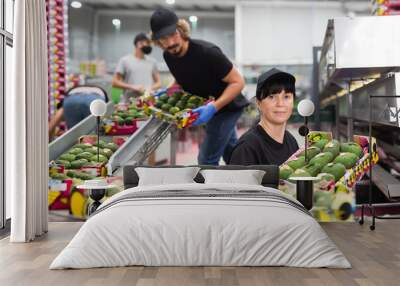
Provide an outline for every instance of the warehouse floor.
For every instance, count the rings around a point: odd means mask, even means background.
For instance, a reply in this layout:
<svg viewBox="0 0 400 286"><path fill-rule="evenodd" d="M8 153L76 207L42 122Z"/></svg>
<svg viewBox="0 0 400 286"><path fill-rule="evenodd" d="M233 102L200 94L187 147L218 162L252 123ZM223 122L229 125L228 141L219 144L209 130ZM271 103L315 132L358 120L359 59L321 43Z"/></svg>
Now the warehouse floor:
<svg viewBox="0 0 400 286"><path fill-rule="evenodd" d="M398 273L400 273L400 233L396 230L400 229L400 221L379 221L375 231L370 231L367 224L361 226L355 223L327 223L322 225L330 237L344 253L351 263L353 268L348 270L334 269L312 269L281 267L128 267L103 269L71 270L48 270L50 263L67 244L79 229L83 223L73 222L54 222L49 224L49 233L31 243L23 244L10 244L8 237L0 241L0 285L61 285L130 285L145 286L166 285L170 286L187 285L239 285L243 286L284 285L398 285Z"/></svg>

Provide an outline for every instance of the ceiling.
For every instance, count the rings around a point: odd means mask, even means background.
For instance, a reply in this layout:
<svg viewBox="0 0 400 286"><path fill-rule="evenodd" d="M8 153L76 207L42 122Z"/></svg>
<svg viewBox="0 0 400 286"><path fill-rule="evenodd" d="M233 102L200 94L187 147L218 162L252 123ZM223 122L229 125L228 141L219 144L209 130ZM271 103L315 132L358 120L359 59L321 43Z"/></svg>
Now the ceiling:
<svg viewBox="0 0 400 286"><path fill-rule="evenodd" d="M369 11L371 5L369 0L310 0L242 0L238 1L228 0L175 0L175 5L168 5L165 0L80 0L82 3L95 9L99 9L138 10L153 10L160 6L167 6L172 7L176 10L181 11L205 11L228 12L233 12L236 3L264 3L268 2L275 5L294 4L306 3L309 2L318 3L318 5L330 4L339 3L346 10L351 10L356 12L363 11L361 12Z"/></svg>

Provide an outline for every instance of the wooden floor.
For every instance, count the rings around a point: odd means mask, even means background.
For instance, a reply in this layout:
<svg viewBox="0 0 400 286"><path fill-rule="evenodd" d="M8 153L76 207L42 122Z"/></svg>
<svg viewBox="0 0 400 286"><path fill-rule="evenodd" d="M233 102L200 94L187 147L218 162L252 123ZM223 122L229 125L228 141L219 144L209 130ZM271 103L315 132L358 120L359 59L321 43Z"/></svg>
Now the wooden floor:
<svg viewBox="0 0 400 286"><path fill-rule="evenodd" d="M241 285L245 286L282 285L400 285L400 221L378 221L377 229L373 232L369 230L368 225L360 226L354 223L332 223L322 225L328 234L336 243L352 264L353 268L349 270L325 269L310 269L279 267L137 267L109 268L82 270L48 270L49 264L75 234L82 224L78 222L50 222L49 233L43 237L29 244L10 244L7 238L0 241L0 286L35 285L66 285L70 286L105 285L132 285L143 286L164 285L168 286L191 285L223 285L230 286Z"/></svg>

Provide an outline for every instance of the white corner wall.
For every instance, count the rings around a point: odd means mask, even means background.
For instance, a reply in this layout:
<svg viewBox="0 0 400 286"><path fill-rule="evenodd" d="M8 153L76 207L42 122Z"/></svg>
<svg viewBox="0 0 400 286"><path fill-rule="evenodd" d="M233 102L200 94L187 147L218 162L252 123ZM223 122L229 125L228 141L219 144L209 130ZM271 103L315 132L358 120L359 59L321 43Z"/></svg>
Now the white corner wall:
<svg viewBox="0 0 400 286"><path fill-rule="evenodd" d="M235 26L236 62L241 65L249 65L253 64L262 65L289 65L312 64L312 47L322 45L328 19L346 15L341 5L337 2L330 3L317 1L313 2L295 2L271 1L266 3L254 2L241 2L236 5L235 10Z"/></svg>

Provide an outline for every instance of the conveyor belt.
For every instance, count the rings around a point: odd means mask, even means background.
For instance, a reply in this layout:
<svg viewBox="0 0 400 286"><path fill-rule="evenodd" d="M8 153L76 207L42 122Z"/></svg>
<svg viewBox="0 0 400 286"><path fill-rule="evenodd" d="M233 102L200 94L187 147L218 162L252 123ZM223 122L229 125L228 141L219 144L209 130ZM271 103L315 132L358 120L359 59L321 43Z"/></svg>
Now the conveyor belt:
<svg viewBox="0 0 400 286"><path fill-rule="evenodd" d="M121 166L128 164L130 165L141 164L148 156L148 155L158 147L166 137L175 127L169 123L161 121L155 118L152 118L147 121L132 135L128 139L113 155L108 162L107 167L108 175L122 175L122 171L118 170ZM67 132L49 144L49 161L55 160L61 155L77 143L79 138L84 135L93 134L96 132L96 117L91 115L82 121ZM106 114L110 114L114 111L114 105L110 102L107 106L107 110Z"/></svg>

